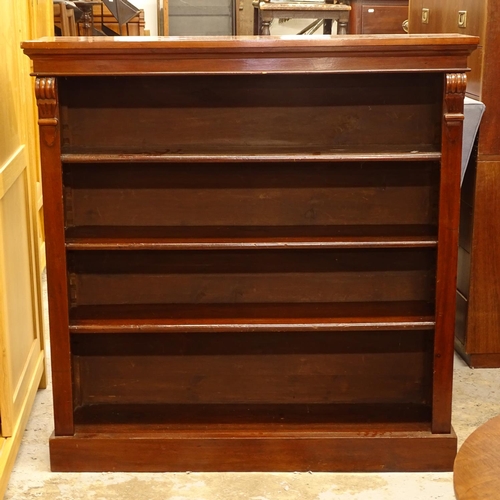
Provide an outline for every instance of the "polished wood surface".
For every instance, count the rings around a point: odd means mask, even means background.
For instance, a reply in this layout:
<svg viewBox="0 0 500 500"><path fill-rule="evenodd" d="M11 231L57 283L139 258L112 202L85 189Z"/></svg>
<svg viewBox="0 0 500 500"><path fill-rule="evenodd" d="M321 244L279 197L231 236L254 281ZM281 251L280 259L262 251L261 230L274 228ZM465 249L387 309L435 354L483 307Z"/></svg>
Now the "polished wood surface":
<svg viewBox="0 0 500 500"><path fill-rule="evenodd" d="M204 429L199 432L173 430L169 432L151 433L76 433L74 437L52 437L50 444L52 468L59 471L126 471L159 472L165 471L168 462L168 470L182 472L187 470L233 472L255 471L272 472L281 470L294 471L386 472L403 470L412 471L428 470L443 471L451 469L456 451L456 439L454 433L450 436L425 432L398 432L382 431L377 433L357 432L313 432L308 425L301 428L294 425L295 431L280 433L271 429L267 432L240 432L235 436L233 427L226 433L208 432Z"/></svg>
<svg viewBox="0 0 500 500"><path fill-rule="evenodd" d="M169 39L158 37L141 38L99 37L92 39L92 43L84 43L86 39L70 37L48 38L23 43L24 52L33 58L34 71L38 76L67 75L128 75L203 72L209 74L222 74L236 71L240 74L276 74L294 71L300 73L333 73L343 71L375 71L379 73L399 71L403 72L418 71L423 69L446 71L464 71L468 69L467 58L478 38L449 34L430 37L423 35L377 35L336 37L329 39L318 37L301 37L297 39L274 37L176 37ZM387 50L392 50L392 57L383 57ZM211 52L217 63L205 56ZM435 52L443 49L443 54L435 58ZM65 56L69 52L75 56L70 59Z"/></svg>
<svg viewBox="0 0 500 500"><path fill-rule="evenodd" d="M63 189L61 176L60 145L60 137L56 128L59 122L59 108L57 104L57 82L55 78L39 78L36 82L36 94L39 111L39 117L43 182L44 209L46 237L46 251L48 266L55 275L63 276L66 271L64 223L64 209L59 200L63 199ZM67 287L66 283L52 279L47 282L48 294L58 300L50 300L48 306L49 310L51 339L51 358L59 360L52 370L52 380L54 404L55 427L60 435L71 435L73 431L73 413L72 402L71 365L68 332L68 318L59 311L68 309Z"/></svg>
<svg viewBox="0 0 500 500"><path fill-rule="evenodd" d="M350 0L351 10L352 8L349 23L349 33L354 34L404 34L403 22L408 19L408 0Z"/></svg>
<svg viewBox="0 0 500 500"><path fill-rule="evenodd" d="M349 38L244 38L120 40L42 40L23 44L33 59L38 83L47 210L49 299L51 304L56 429L50 445L53 470L268 470L450 470L457 449L450 419L461 141L466 59L478 40L471 37L354 36Z"/></svg>
<svg viewBox="0 0 500 500"><path fill-rule="evenodd" d="M451 427L451 407L453 364L453 351L450 347L449 332L453 332L455 327L455 313L458 254L457 255L460 196L460 179L458 174L461 164L463 110L464 112L463 98L466 88L466 76L462 74L447 74L446 79L446 90L444 102L443 143L441 166L438 244L436 293L436 332L434 348L433 411L433 432L449 432Z"/></svg>
<svg viewBox="0 0 500 500"><path fill-rule="evenodd" d="M481 20L483 29L482 34L484 42L483 53L483 61L480 99L485 103L487 107L482 122L481 133L479 137L479 161L499 161L500 151L500 139L497 132L500 127L500 100L496 89L496 85L500 76L500 70L498 62L497 48L500 43L500 30L496 29L500 20L500 13L495 2L488 1L486 6L483 7ZM484 4L487 2L479 2Z"/></svg>
<svg viewBox="0 0 500 500"><path fill-rule="evenodd" d="M497 331L500 320L500 303L499 299L500 287L500 267L499 262L495 257L500 254L500 235L498 231L492 229L492 223L500 212L500 197L498 192L490 188L500 183L500 162L480 161L477 166L474 205L474 235L473 246L475 241L488 241L488 251L478 251L473 247L473 257L471 261L471 274L474 278L470 284L469 295L469 305L475 312L469 316L469 336L467 346L471 353L495 353L500 354L500 336ZM492 289L483 286L486 281ZM487 336L482 333L487 331L491 333Z"/></svg>
<svg viewBox="0 0 500 500"><path fill-rule="evenodd" d="M500 73L497 54L500 41L500 31L498 27L500 16L496 3L492 1L430 0L426 2L410 0L410 33L445 33L454 32L480 36L480 47L468 58L471 70L468 80L467 93L470 97L481 100L486 106L479 133L477 148L470 162L463 186L460 231L460 255L458 273L456 347L458 351L472 367L500 367L500 269L498 265L500 248L499 232L495 225L500 218L500 204L497 197L500 187L500 101L497 90ZM458 11L467 11L467 22L465 27L458 27ZM422 7L429 8L429 22L425 25L421 20Z"/></svg>
<svg viewBox="0 0 500 500"><path fill-rule="evenodd" d="M468 437L460 449L454 464L454 487L457 500L475 500L492 499L497 497L500 485L500 415L482 425Z"/></svg>
<svg viewBox="0 0 500 500"><path fill-rule="evenodd" d="M486 0L477 1L473 0L409 0L409 28L411 34L457 33L478 36L480 40L478 48L469 58L469 64L472 70L468 76L468 86L467 91L468 95L474 98L483 100L482 95L482 75L483 67L486 68L485 50L486 36L491 37L491 43L496 44L499 36L494 26L493 16L497 15L493 2ZM459 11L467 11L466 27L458 26ZM422 21L422 8L428 9L427 23ZM496 70L488 64L488 72ZM492 51L492 46L488 44Z"/></svg>

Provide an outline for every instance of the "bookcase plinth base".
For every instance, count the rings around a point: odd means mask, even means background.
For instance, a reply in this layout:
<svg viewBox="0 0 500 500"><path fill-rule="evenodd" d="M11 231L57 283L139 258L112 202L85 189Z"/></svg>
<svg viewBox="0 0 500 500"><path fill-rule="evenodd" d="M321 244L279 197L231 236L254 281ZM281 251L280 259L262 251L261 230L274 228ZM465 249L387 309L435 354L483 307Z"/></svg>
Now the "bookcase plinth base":
<svg viewBox="0 0 500 500"><path fill-rule="evenodd" d="M52 436L50 440L51 470L61 472L181 472L185 471L202 472L254 471L269 472L313 471L320 472L391 472L451 471L457 449L457 439L455 434L433 434L428 431L375 433L365 432L330 432L315 435L307 432L267 435L222 435L211 431L203 434L164 433L136 433L76 434L72 436Z"/></svg>

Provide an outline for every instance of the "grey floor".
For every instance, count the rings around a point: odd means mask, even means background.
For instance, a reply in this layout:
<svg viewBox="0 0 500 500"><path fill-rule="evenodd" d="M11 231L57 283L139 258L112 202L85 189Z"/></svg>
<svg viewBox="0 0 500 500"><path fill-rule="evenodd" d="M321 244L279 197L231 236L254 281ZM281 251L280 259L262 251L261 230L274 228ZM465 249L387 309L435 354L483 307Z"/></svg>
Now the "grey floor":
<svg viewBox="0 0 500 500"><path fill-rule="evenodd" d="M296 473L169 473L156 474L138 473L51 473L49 465L48 440L53 428L51 398L51 386L37 394L34 406L4 500L56 499L61 500L110 500L114 499L153 500L296 500L454 500L452 473L388 473L380 474ZM457 355L455 359L454 378L453 424L461 445L467 436L483 423L500 413L500 370L471 370Z"/></svg>

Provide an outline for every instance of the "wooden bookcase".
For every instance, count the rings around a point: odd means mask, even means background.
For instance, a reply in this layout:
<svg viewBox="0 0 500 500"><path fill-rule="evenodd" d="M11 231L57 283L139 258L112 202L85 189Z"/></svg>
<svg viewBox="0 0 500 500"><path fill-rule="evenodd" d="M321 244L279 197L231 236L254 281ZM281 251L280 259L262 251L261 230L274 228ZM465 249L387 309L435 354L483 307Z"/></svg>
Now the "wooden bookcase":
<svg viewBox="0 0 500 500"><path fill-rule="evenodd" d="M44 40L23 43L24 50L33 60L40 114L54 389L55 431L50 443L52 469L62 471L292 471L296 470L339 471L451 470L457 442L451 426L451 392L459 206L460 160L466 62L478 39L470 36L355 37L235 38Z"/></svg>

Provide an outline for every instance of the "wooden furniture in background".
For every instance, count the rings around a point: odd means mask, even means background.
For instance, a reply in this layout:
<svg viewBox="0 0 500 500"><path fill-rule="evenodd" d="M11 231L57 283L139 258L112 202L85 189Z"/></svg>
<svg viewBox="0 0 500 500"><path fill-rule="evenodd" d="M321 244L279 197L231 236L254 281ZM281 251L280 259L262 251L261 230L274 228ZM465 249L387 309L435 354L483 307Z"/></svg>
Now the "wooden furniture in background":
<svg viewBox="0 0 500 500"><path fill-rule="evenodd" d="M500 68L498 50L500 43L500 14L496 2L486 0L465 2L454 0L444 2L437 0L410 0L410 33L423 33L455 32L480 36L480 46L469 59L471 70L468 81L467 94L471 97L481 100L486 106L479 133L476 155L470 164L463 185L460 230L460 241L457 298L456 349L472 367L500 367L500 231L499 227L500 213L500 140L500 100L498 92L498 83L500 79ZM428 23L422 23L422 8L428 9ZM464 19L460 11L466 12L466 27L459 27L458 23Z"/></svg>
<svg viewBox="0 0 500 500"><path fill-rule="evenodd" d="M93 6L93 12L94 26L100 31L112 35L114 34L124 36L144 36L145 21L144 12L142 9L128 22L119 27L119 25L116 19L106 6L102 3ZM79 34L83 36L83 31Z"/></svg>
<svg viewBox="0 0 500 500"><path fill-rule="evenodd" d="M497 498L500 487L500 415L482 425L468 437L460 449L454 465L454 486L457 500L480 500Z"/></svg>
<svg viewBox="0 0 500 500"><path fill-rule="evenodd" d="M74 8L69 5L63 0L54 0L53 6L54 16L54 23L56 27L60 30L62 36L77 36L78 34Z"/></svg>
<svg viewBox="0 0 500 500"><path fill-rule="evenodd" d="M354 34L404 34L403 24L408 18L408 0L351 0L350 2L352 9L349 24L349 33Z"/></svg>
<svg viewBox="0 0 500 500"><path fill-rule="evenodd" d="M92 13L91 21L89 18L90 11L87 12L87 16L82 17L81 21L76 24L74 16L74 10L64 4L64 2L54 3L54 24L61 29L63 36L84 36L89 30L94 28L104 35L139 36L144 36L145 21L143 9L127 23L119 26L118 21L104 4L98 0L93 2L75 2L80 6L88 3ZM67 16L72 22L68 21Z"/></svg>
<svg viewBox="0 0 500 500"><path fill-rule="evenodd" d="M0 63L0 85L2 89L2 98L0 102L0 498L3 498L38 387L45 387L42 307L41 302L41 275L44 264L43 251L44 247L43 232L38 221L43 204L39 188L39 162L35 100L33 92L33 80L30 76L30 62L19 49L21 41L30 38L53 34L52 0L40 0L34 4L27 0L2 3L2 28L0 32L0 44L2 56Z"/></svg>
<svg viewBox="0 0 500 500"><path fill-rule="evenodd" d="M288 2L273 2L269 0L255 0L253 3L256 13L254 18L256 23L255 34L270 35L270 26L273 19L324 19L325 23L329 22L326 31L331 34L331 29L332 21L337 21L337 34L342 35L347 34L348 25L351 8L349 5L338 3L333 4L326 1L322 3Z"/></svg>
<svg viewBox="0 0 500 500"><path fill-rule="evenodd" d="M32 58L39 87L46 90L39 97L47 226L48 284L52 347L55 429L50 445L52 469L62 471L216 471L340 471L451 470L457 443L450 423L463 100L467 57L478 39L458 36L424 37L303 37L297 38L151 38L146 41L61 39L24 42L23 49Z"/></svg>
<svg viewBox="0 0 500 500"><path fill-rule="evenodd" d="M94 6L101 4L101 1L81 0L74 0L74 3L83 13L79 30L79 34L82 36L93 36L95 28L94 27L94 21L93 10Z"/></svg>

